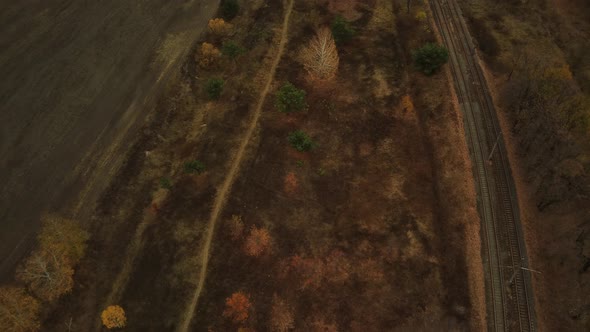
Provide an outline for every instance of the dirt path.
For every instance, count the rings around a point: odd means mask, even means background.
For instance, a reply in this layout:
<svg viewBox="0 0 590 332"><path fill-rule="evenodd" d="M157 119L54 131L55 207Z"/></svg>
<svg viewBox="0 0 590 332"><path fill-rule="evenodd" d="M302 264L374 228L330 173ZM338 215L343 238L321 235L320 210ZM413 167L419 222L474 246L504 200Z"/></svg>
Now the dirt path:
<svg viewBox="0 0 590 332"><path fill-rule="evenodd" d="M122 267L111 287L111 291L104 302L103 308L118 302L126 286L138 256L140 252L144 247L145 240L144 239L144 233L148 226L152 224L156 217L154 213L147 209L145 210L142 222L138 226L136 231L127 249ZM98 331L102 331L102 323L100 319L97 318L94 330Z"/></svg>
<svg viewBox="0 0 590 332"><path fill-rule="evenodd" d="M201 267L197 286L185 313L182 317L182 321L178 331L184 332L188 331L198 303L199 298L205 282L210 253L211 244L216 224L238 173L247 147L258 124L264 102L267 96L274 78L276 70L281 59L288 39L288 26L294 0L287 0L284 19L282 26L281 36L276 56L268 73L266 83L261 93L252 117L251 122L239 148L233 160L226 178L217 194L210 217L205 237L205 241L201 257Z"/></svg>

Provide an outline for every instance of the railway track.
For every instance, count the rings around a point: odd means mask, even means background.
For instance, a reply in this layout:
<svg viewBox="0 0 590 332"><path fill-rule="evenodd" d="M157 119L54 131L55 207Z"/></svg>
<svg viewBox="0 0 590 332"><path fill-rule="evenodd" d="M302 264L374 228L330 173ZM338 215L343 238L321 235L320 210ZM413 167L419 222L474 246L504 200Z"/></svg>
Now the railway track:
<svg viewBox="0 0 590 332"><path fill-rule="evenodd" d="M433 17L445 45L449 50L451 72L463 117L466 136L472 162L478 196L478 210L482 223L483 257L486 280L487 316L489 330L498 331L536 331L536 324L530 274L522 230L515 188L495 109L482 71L476 60L475 48L456 0L429 0Z"/></svg>

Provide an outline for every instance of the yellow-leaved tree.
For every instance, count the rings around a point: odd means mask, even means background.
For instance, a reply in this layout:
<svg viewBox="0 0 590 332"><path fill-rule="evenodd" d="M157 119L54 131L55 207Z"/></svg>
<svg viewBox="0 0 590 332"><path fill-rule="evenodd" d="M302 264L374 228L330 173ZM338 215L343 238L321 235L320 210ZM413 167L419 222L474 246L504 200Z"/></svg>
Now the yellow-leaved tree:
<svg viewBox="0 0 590 332"><path fill-rule="evenodd" d="M39 313L39 304L37 300L27 294L23 288L19 288L9 286L0 288L0 330L4 331L25 332L38 331L40 327L38 315Z"/></svg>
<svg viewBox="0 0 590 332"><path fill-rule="evenodd" d="M72 220L61 218L54 216L48 216L43 219L43 226L38 238L39 244L42 249L50 251L57 251L63 253L72 264L77 264L83 256L87 247L86 243L90 235L81 228L79 223Z"/></svg>
<svg viewBox="0 0 590 332"><path fill-rule="evenodd" d="M115 305L111 305L104 310L101 315L102 324L109 329L125 327L126 323L126 319L125 312L121 306Z"/></svg>
<svg viewBox="0 0 590 332"><path fill-rule="evenodd" d="M200 51L197 56L197 60L199 64L202 68L207 68L213 66L221 56L221 51L212 44L205 42L201 46Z"/></svg>
<svg viewBox="0 0 590 332"><path fill-rule="evenodd" d="M229 33L233 27L230 23L225 22L222 18L215 18L208 21L208 27L212 33L221 36L225 35Z"/></svg>

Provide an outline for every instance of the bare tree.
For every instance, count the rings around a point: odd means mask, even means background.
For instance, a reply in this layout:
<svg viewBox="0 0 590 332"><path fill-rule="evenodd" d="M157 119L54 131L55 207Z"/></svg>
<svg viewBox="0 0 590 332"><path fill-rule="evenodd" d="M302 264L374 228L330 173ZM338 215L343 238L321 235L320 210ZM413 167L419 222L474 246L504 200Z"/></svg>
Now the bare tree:
<svg viewBox="0 0 590 332"><path fill-rule="evenodd" d="M326 81L334 78L338 69L339 62L339 58L335 42L331 32L328 28L323 28L318 31L316 35L302 51L301 54L302 61L312 80Z"/></svg>
<svg viewBox="0 0 590 332"><path fill-rule="evenodd" d="M67 259L62 252L41 251L33 253L27 260L17 273L17 278L28 284L32 291L40 298L47 301L51 301L70 291L73 286L73 275L74 271Z"/></svg>
<svg viewBox="0 0 590 332"><path fill-rule="evenodd" d="M66 329L67 327L67 332L72 332L73 330L73 319L71 316L70 319L65 323Z"/></svg>

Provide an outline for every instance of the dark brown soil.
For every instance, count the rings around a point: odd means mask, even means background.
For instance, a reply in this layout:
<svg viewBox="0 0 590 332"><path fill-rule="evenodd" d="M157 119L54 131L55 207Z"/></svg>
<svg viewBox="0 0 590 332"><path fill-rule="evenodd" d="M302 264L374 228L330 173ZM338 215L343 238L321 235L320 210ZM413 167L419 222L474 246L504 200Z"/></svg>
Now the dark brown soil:
<svg viewBox="0 0 590 332"><path fill-rule="evenodd" d="M366 330L370 331L447 328L467 331L472 317L465 262L465 224L450 218L451 209L438 206L447 198L437 196L449 188L435 179L433 147L438 137L430 139L424 129L427 123L443 120L448 122L452 107L450 100L434 105L425 100L419 112L398 107L402 95L375 96L379 81L375 80L376 71L386 73L385 80L391 89L403 89L403 74L409 63L401 61L394 35L380 33L369 36L362 33L353 44L342 49L338 83L331 87L315 90L302 79L296 60L288 57L283 60L277 76L307 88L310 111L295 116L278 113L269 102L265 111L254 156L243 170L226 209L224 221L216 236L206 284L194 325L199 330L228 330L242 325L268 331L273 294L286 300L293 309L296 330L310 330L318 320L334 323L341 330ZM240 215L247 226L267 228L273 237L273 250L260 257L248 257L241 249L243 240L232 240L229 234L229 221L232 215ZM286 276L282 273L289 259L298 256L318 264L322 261L329 266L335 256L344 276L336 282L326 275L316 284L306 284L297 274ZM236 325L223 317L225 299L238 290L248 293L254 306L247 321ZM300 128L310 134L319 146L311 152L302 154L288 148L287 133ZM296 192L284 191L285 176L295 174L298 186ZM300 38L295 27L294 37L305 41L311 37L303 27ZM436 87L434 83L419 81L416 86ZM464 171L469 172L468 164L462 164ZM447 113L431 118L435 112ZM291 41L294 50L301 46ZM445 90L444 82L436 92ZM358 30L369 29L361 25ZM469 254L479 255L479 250Z"/></svg>

